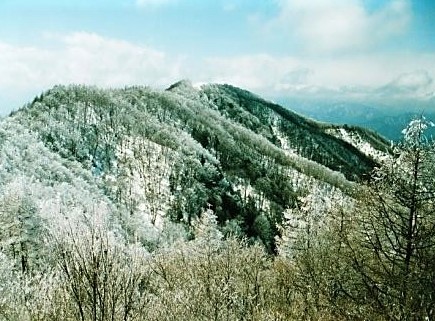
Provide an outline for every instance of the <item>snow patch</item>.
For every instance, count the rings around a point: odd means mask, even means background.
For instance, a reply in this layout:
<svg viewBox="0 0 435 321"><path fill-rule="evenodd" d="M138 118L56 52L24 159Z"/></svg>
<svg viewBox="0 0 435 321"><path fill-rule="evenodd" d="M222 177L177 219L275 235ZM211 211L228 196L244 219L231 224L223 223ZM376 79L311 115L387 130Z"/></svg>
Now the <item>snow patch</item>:
<svg viewBox="0 0 435 321"><path fill-rule="evenodd" d="M171 197L169 177L171 172L171 168L174 162L174 152L168 148L143 138L137 137L128 137L123 143L118 146L116 154L117 158L115 173L111 173L104 176L106 184L110 186L114 195L118 195L118 200L128 208L132 214L138 216L138 219L148 222L161 230L163 226L165 214L170 207Z"/></svg>
<svg viewBox="0 0 435 321"><path fill-rule="evenodd" d="M277 137L281 145L281 148L287 156L294 155L296 155L297 154L295 150L296 149L291 148L287 138L283 135L282 134L276 125L274 125L270 128L272 129L272 133Z"/></svg>
<svg viewBox="0 0 435 321"><path fill-rule="evenodd" d="M326 134L327 133L344 141L352 145L358 149L363 153L368 156L378 161L384 161L388 158L387 154L374 148L371 144L363 139L358 133L354 132L349 132L343 128L331 128L326 130Z"/></svg>

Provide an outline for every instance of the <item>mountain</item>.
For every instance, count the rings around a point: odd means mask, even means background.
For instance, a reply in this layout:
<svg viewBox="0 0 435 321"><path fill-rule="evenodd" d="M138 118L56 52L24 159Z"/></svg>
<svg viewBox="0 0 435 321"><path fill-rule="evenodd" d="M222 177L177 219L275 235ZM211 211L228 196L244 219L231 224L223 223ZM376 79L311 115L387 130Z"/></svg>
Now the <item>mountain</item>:
<svg viewBox="0 0 435 321"><path fill-rule="evenodd" d="M316 311L324 316L312 320L336 319L335 308L361 316L360 304L366 297L355 275L348 267L360 267L353 260L357 254L368 252L359 262L372 262L372 267L383 266L372 261L377 244L368 233L377 225L386 236L381 242L388 242L389 231L373 216L376 223L350 234L358 226L360 215L375 215L377 207L365 208L379 196L392 203L396 195L412 199L407 177L422 178L431 187L432 157L420 168L424 175L412 175L406 166L408 158L397 153L401 146L393 147L376 132L358 127L317 122L245 90L228 85L208 84L196 89L189 81L179 81L163 91L141 86L109 89L78 85L54 86L0 122L0 320L212 320L282 320L305 319ZM343 283L355 297L361 298L354 306L342 301L340 287ZM391 195L386 192L368 194L374 181L401 193ZM421 136L414 135L428 123L416 120L407 127L409 139ZM388 171L394 171L394 184L382 181L390 176ZM391 203L395 209L408 213L404 206ZM431 211L430 200L424 208ZM425 196L426 185L420 185Z"/></svg>
<svg viewBox="0 0 435 321"><path fill-rule="evenodd" d="M109 221L124 235L138 239L151 251L171 221L191 233L191 227L205 209L213 210L223 233L247 236L251 241L260 240L270 252L275 250L275 238L283 221L285 212L299 206L301 198L317 190L320 205L327 196L351 197L357 183L362 181L388 152L389 143L374 132L357 127L332 125L311 120L247 91L228 85L209 84L196 89L187 81L179 81L163 91L137 86L120 89L103 89L79 85L57 86L45 92L2 122L2 189L6 195L10 184L31 203L35 217L52 224L69 216L73 220L95 210L96 203L105 209ZM4 202L11 201L5 196Z"/></svg>
<svg viewBox="0 0 435 321"><path fill-rule="evenodd" d="M0 122L0 320L98 320L102 321L177 320L350 320L433 319L435 243L434 180L435 143L424 135L432 124L423 118L412 120L404 130L404 141L391 145L376 132L358 127L317 122L245 90L228 85L208 84L196 89L187 81L179 81L163 91L141 86L111 89L75 85L55 86Z"/></svg>
<svg viewBox="0 0 435 321"><path fill-rule="evenodd" d="M399 141L402 137L401 131L408 124L411 119L424 115L428 120L435 121L434 103L433 99L423 103L418 103L411 101L395 101L387 103L383 101L368 101L362 102L349 100L333 99L317 99L306 97L296 97L292 98L276 98L277 102L305 116L322 121L338 124L346 124L368 128L377 132L390 140ZM428 135L435 135L435 130L429 130Z"/></svg>

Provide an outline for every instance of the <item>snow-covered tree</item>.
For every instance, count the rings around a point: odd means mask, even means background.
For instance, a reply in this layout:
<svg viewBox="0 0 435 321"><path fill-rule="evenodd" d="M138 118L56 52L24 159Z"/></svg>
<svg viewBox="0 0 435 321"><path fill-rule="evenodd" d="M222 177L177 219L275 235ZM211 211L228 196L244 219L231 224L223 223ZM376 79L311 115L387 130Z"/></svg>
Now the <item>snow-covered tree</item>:
<svg viewBox="0 0 435 321"><path fill-rule="evenodd" d="M55 249L56 264L60 271L60 280L63 289L64 305L60 307L66 318L83 321L88 320L96 321L121 320L125 321L142 320L143 314L149 295L147 287L149 280L150 272L147 266L148 253L141 247L134 244L127 244L115 231L110 229L107 218L104 214L95 213L87 219L88 224L67 224L60 234L56 234Z"/></svg>
<svg viewBox="0 0 435 321"><path fill-rule="evenodd" d="M31 192L26 186L27 181L24 177L19 177L6 185L0 198L0 223L2 227L0 234L0 247L16 262L16 266L24 273L35 267L43 252L43 242L45 230L42 218L40 217L36 207L35 200L31 197Z"/></svg>
<svg viewBox="0 0 435 321"><path fill-rule="evenodd" d="M334 244L341 250L336 257L336 263L329 261L335 267L327 277L334 286L330 298L334 298L337 306L348 306L346 313L350 316L356 317L364 314L374 319L391 320L432 320L435 316L435 221L435 144L424 135L426 129L433 124L422 118L412 120L403 133L405 139L394 147L395 154L374 171L371 180L363 190L359 192L357 203L352 213L347 212L342 227L335 226L335 241L327 246ZM341 274L343 264L349 267L348 272Z"/></svg>
<svg viewBox="0 0 435 321"><path fill-rule="evenodd" d="M432 320L435 316L435 291L433 285L435 280L435 144L424 135L426 129L433 124L422 117L411 121L403 131L404 137L403 141L395 147L396 157L387 162L375 172L362 206L364 210L361 217L357 242L364 256L355 255L355 267L363 279L369 298L377 308L393 319L402 320L421 320L425 318Z"/></svg>

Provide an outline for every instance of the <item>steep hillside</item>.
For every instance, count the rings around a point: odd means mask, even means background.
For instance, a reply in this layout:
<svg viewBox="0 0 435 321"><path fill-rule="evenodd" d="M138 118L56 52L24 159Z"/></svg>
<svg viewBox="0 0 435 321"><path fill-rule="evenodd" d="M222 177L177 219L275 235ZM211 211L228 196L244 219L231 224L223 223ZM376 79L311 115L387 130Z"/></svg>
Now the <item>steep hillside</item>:
<svg viewBox="0 0 435 321"><path fill-rule="evenodd" d="M349 180L357 180L369 171L374 165L373 159L346 140L338 139L327 130L331 125L318 123L303 117L278 105L266 101L246 91L227 85L210 85L203 88L205 93L222 114L236 121L255 132L260 134L279 147L289 148L302 157L310 159L333 170L340 170ZM346 129L363 136L368 143L385 152L388 148L388 143L378 135L368 134L363 129L346 127Z"/></svg>
<svg viewBox="0 0 435 321"><path fill-rule="evenodd" d="M356 128L341 128L311 121L280 106L266 101L246 91L227 85L207 85L195 90L188 81L180 81L162 92L141 86L107 90L83 86L57 86L38 97L31 103L11 116L8 122L28 131L32 138L28 143L45 149L37 156L50 155L78 169L96 191L95 199L103 198L120 213L126 213L129 220L121 219L119 225L126 231L133 225L144 224L161 231L167 221L182 223L189 232L193 221L207 208L213 210L224 233L248 236L253 240L259 240L272 252L274 248L274 238L278 233L286 210L298 207L300 198L307 195L315 188L320 199L334 195L351 195L355 184L373 169L379 156L389 150L386 142L375 134ZM141 233L136 227L135 235L148 243L146 233Z"/></svg>
<svg viewBox="0 0 435 321"><path fill-rule="evenodd" d="M12 120L8 120L0 122L0 244L1 252L17 260L20 270L24 272L37 267L51 249L47 246L48 229L56 229L69 223L76 225L83 224L88 215L92 217L98 208L100 214L104 215L114 228L120 224L116 221L123 216L117 211L115 206L100 189L96 180L90 172L82 168L81 164L61 157L51 151L30 131Z"/></svg>

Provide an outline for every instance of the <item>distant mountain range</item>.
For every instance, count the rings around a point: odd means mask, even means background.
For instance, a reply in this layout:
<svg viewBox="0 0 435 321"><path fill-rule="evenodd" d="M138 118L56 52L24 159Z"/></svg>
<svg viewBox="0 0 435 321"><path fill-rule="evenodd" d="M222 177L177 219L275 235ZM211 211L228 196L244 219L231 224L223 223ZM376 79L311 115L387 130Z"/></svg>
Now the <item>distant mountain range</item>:
<svg viewBox="0 0 435 321"><path fill-rule="evenodd" d="M346 124L365 127L374 130L390 140L397 141L401 139L401 132L413 117L425 116L427 119L435 122L435 99L429 100L423 104L417 104L411 101L407 102L398 101L387 104L381 101L375 101L361 102L348 100L330 99L315 99L308 97L297 97L293 98L277 98L276 101L282 105L305 116L321 121L337 124ZM435 130L431 129L427 134L435 136Z"/></svg>

